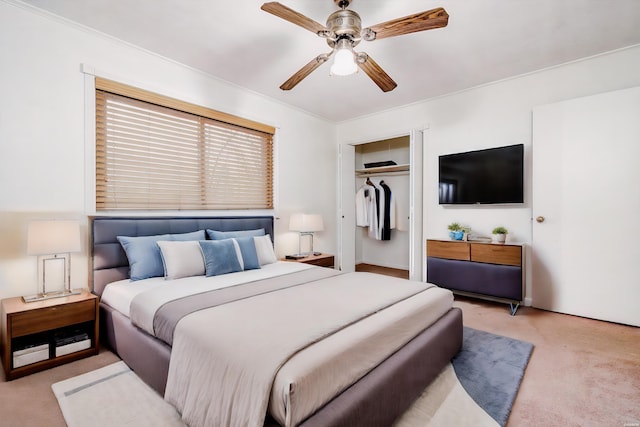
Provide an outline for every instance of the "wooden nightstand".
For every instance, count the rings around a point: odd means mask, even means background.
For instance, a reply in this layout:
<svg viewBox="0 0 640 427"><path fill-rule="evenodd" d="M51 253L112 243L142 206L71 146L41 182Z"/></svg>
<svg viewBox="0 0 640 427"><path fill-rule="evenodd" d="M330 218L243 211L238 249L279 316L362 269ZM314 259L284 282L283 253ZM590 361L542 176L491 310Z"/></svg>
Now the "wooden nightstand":
<svg viewBox="0 0 640 427"><path fill-rule="evenodd" d="M7 381L98 353L99 334L98 297L84 290L81 294L35 302L26 303L19 297L4 299L1 303L2 337L2 362Z"/></svg>
<svg viewBox="0 0 640 427"><path fill-rule="evenodd" d="M334 255L328 254L321 254L319 255L309 255L304 258L298 259L297 260L291 259L283 259L286 261L296 262L310 264L318 266L325 267L334 268Z"/></svg>

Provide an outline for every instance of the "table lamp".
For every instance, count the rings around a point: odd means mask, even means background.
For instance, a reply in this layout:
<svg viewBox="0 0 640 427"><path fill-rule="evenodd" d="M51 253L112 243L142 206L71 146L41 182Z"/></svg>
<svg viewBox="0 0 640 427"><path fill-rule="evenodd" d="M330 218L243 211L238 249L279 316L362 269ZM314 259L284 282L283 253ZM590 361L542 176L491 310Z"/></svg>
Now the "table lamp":
<svg viewBox="0 0 640 427"><path fill-rule="evenodd" d="M39 301L47 299L66 296L80 293L80 290L70 290L70 252L80 252L81 248L80 226L77 221L63 220L48 220L46 221L33 221L29 223L27 235L27 255L38 255L38 291L35 295L23 296L25 302ZM51 290L51 282L64 283L63 290Z"/></svg>
<svg viewBox="0 0 640 427"><path fill-rule="evenodd" d="M323 231L323 220L321 215L317 214L300 214L293 214L290 219L290 223L289 228L291 231L295 231L299 233L299 238L298 253L287 257L295 259L303 258L311 254L316 254L313 249L313 233L319 231ZM301 252L301 241L303 236L310 236L310 252Z"/></svg>

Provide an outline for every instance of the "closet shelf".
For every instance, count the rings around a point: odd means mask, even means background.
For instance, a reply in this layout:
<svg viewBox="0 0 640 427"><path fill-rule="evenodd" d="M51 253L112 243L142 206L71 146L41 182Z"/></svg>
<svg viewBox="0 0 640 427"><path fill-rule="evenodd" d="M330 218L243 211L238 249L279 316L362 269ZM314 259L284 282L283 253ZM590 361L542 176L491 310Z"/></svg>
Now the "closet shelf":
<svg viewBox="0 0 640 427"><path fill-rule="evenodd" d="M395 172L407 172L411 169L409 164L402 164L398 165L375 167L362 169L358 169L355 171L358 176L369 176L377 174L385 174Z"/></svg>

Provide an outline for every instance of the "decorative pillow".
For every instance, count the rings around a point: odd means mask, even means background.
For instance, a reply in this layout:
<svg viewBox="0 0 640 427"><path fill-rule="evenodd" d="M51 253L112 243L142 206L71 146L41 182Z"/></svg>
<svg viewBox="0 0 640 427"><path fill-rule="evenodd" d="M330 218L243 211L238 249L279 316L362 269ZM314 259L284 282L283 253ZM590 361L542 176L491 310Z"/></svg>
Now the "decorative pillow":
<svg viewBox="0 0 640 427"><path fill-rule="evenodd" d="M167 234L148 236L139 236L135 237L125 236L117 236L118 241L120 242L127 256L130 267L130 280L134 281L154 277L159 277L164 276L164 268L160 249L156 242L161 241L173 241L204 240L205 236L204 230L200 230L195 232L176 234Z"/></svg>
<svg viewBox="0 0 640 427"><path fill-rule="evenodd" d="M258 258L254 237L240 237L232 239L237 242L241 253L243 264L243 270L258 269L260 268L260 264Z"/></svg>
<svg viewBox="0 0 640 427"><path fill-rule="evenodd" d="M203 255L198 241L193 241L158 241L157 244L160 248L164 269L164 275L166 279L176 279L184 277L197 276L205 275L205 265Z"/></svg>
<svg viewBox="0 0 640 427"><path fill-rule="evenodd" d="M260 265L264 265L277 262L277 259L273 247L270 235L266 235L264 236L254 236L254 241L257 253L258 260Z"/></svg>
<svg viewBox="0 0 640 427"><path fill-rule="evenodd" d="M261 229L249 230L227 231L219 231L208 229L206 230L207 234L211 240L221 240L225 239L242 237L257 236L265 236L265 231L262 227Z"/></svg>
<svg viewBox="0 0 640 427"><path fill-rule="evenodd" d="M205 272L207 277L234 272L242 271L241 258L239 254L238 243L232 239L214 240L200 241L199 243L203 253L205 262Z"/></svg>

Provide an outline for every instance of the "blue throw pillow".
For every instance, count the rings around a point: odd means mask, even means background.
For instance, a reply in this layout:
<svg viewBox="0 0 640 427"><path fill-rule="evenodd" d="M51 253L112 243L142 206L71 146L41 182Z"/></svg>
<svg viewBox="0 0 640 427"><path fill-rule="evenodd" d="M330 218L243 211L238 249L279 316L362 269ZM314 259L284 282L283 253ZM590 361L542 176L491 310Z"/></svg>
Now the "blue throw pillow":
<svg viewBox="0 0 640 427"><path fill-rule="evenodd" d="M164 276L164 267L159 246L157 244L158 241L177 241L202 240L206 237L203 229L195 232L176 234L167 234L148 236L138 236L134 237L126 236L117 236L118 241L120 242L128 258L130 269L130 280L134 281L154 277L159 277Z"/></svg>
<svg viewBox="0 0 640 427"><path fill-rule="evenodd" d="M207 277L235 272L242 271L242 267L238 258L239 254L236 250L236 243L231 239L224 240L215 240L199 241L205 261L205 273Z"/></svg>
<svg viewBox="0 0 640 427"><path fill-rule="evenodd" d="M237 242L240 249L242 255L243 261L244 270L259 269L260 265L256 248L254 238L250 236L248 237L240 237L232 239Z"/></svg>
<svg viewBox="0 0 640 427"><path fill-rule="evenodd" d="M264 227L260 229L250 230L226 231L219 231L208 229L206 230L207 234L211 240L221 240L225 239L242 237L257 236L264 236L265 232Z"/></svg>

